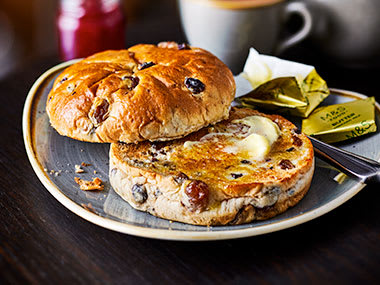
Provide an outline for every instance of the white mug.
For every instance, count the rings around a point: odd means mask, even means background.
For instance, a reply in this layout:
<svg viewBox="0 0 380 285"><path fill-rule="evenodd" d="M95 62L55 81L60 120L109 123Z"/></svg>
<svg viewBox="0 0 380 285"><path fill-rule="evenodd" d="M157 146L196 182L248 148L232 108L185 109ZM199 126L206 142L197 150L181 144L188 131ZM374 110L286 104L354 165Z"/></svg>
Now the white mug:
<svg viewBox="0 0 380 285"><path fill-rule="evenodd" d="M308 36L312 27L312 17L304 3L299 1L287 2L283 0L178 0L178 4L182 25L188 40L191 45L203 48L210 51L227 64L234 74L241 72L250 47L253 47L261 53L268 54L277 54L301 41ZM284 22L293 14L299 15L303 20L302 27L292 35L285 39L280 39L280 34L282 30Z"/></svg>

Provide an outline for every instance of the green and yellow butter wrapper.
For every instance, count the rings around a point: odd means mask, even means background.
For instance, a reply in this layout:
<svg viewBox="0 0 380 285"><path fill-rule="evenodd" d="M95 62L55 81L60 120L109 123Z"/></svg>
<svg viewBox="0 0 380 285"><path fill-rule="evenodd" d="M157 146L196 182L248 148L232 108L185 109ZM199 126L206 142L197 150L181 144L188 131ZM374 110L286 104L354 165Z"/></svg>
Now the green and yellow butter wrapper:
<svg viewBox="0 0 380 285"><path fill-rule="evenodd" d="M318 108L306 119L302 120L302 130L305 134L313 136L327 143L331 143L345 140L376 131L375 116L375 101L374 96L366 99L356 100L345 103L326 106Z"/></svg>
<svg viewBox="0 0 380 285"><path fill-rule="evenodd" d="M276 57L259 54L256 50L251 49L245 65L243 73L239 76L243 77L251 83L252 90L245 95L235 99L242 105L248 107L258 107L278 112L306 118L330 93L326 83L318 74L313 66L298 63L280 59Z"/></svg>

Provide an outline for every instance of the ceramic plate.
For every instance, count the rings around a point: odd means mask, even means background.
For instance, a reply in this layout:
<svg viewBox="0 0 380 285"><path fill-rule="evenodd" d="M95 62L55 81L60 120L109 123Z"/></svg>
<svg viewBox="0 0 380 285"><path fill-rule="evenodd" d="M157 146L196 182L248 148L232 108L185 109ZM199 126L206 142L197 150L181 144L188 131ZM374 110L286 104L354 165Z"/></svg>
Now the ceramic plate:
<svg viewBox="0 0 380 285"><path fill-rule="evenodd" d="M23 128L24 140L28 156L32 166L38 177L50 193L61 203L71 211L83 218L100 226L113 230L133 235L152 238L178 240L212 240L238 238L263 234L295 226L320 216L332 210L345 202L360 191L365 186L350 178L345 179L340 185L333 178L339 173L329 165L316 158L316 168L310 190L303 200L298 204L284 213L269 220L234 226L220 226L210 227L189 225L157 218L146 213L140 212L134 209L118 196L110 186L108 179L108 158L109 144L85 143L61 136L49 125L49 120L45 110L45 102L54 80L61 71L74 61L70 61L57 66L44 73L35 83L29 93L25 103L23 117ZM380 158L379 148L380 136L379 131L375 133L338 145L347 150L376 160ZM96 175L104 181L105 187L104 191L94 192L82 191L74 181L75 175L90 181ZM332 94L325 100L324 104L332 104L345 102L366 96L352 92L332 89ZM82 174L76 174L74 166L83 162L92 164L84 168L86 172ZM380 108L377 104L376 118L379 127L380 125Z"/></svg>

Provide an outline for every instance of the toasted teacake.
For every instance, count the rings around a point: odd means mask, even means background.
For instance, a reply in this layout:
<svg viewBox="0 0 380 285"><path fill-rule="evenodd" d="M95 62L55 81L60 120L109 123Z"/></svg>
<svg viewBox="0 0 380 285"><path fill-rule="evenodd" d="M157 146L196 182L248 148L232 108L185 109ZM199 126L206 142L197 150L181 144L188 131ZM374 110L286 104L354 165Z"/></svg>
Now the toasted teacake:
<svg viewBox="0 0 380 285"><path fill-rule="evenodd" d="M300 201L309 189L314 169L314 157L312 145L307 137L289 121L278 115L266 115L254 110L243 108L232 108L229 118L215 125L204 128L181 139L168 142L144 142L137 144L111 143L110 154L110 182L117 193L133 207L161 218L199 225L212 225L241 224L256 220L268 219L283 212Z"/></svg>

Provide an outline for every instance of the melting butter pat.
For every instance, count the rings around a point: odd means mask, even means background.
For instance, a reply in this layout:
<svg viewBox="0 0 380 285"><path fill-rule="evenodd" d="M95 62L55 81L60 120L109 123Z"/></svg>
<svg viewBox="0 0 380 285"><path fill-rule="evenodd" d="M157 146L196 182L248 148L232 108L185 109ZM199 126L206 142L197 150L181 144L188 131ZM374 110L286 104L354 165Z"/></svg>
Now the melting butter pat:
<svg viewBox="0 0 380 285"><path fill-rule="evenodd" d="M249 126L248 136L242 140L238 141L236 144L238 151L236 151L242 153L247 153L249 157L256 160L260 160L264 159L269 152L273 143L279 138L280 134L280 130L277 124L271 120L265 117L259 116L250 116L243 119L237 120L232 121L232 123L238 123L243 124Z"/></svg>
<svg viewBox="0 0 380 285"><path fill-rule="evenodd" d="M263 136L268 140L270 145L272 145L278 138L280 134L280 130L277 124L271 120L265 117L261 116L248 116L247 118L232 121L232 123L239 124L243 124L249 126L250 128L248 132L251 133L257 134Z"/></svg>
<svg viewBox="0 0 380 285"><path fill-rule="evenodd" d="M184 143L184 147L186 148L190 148L195 145L200 143L197 141L187 141Z"/></svg>
<svg viewBox="0 0 380 285"><path fill-rule="evenodd" d="M248 156L255 159L260 160L262 159L269 153L271 146L267 138L261 135L253 133L241 141L240 140L237 144L240 153L241 152L247 152Z"/></svg>
<svg viewBox="0 0 380 285"><path fill-rule="evenodd" d="M219 133L209 133L201 138L199 141L186 141L183 146L186 148L191 148L197 145L222 142L221 143L225 145L222 151L226 153L229 153L244 157L248 156L250 159L261 160L268 154L273 144L280 136L280 129L276 123L266 117L253 115L255 116L249 116L242 119L233 120L231 123L234 125L239 124L245 125L249 128L243 133L236 135L233 131L236 127L227 128L227 132Z"/></svg>

